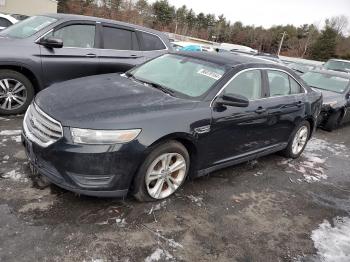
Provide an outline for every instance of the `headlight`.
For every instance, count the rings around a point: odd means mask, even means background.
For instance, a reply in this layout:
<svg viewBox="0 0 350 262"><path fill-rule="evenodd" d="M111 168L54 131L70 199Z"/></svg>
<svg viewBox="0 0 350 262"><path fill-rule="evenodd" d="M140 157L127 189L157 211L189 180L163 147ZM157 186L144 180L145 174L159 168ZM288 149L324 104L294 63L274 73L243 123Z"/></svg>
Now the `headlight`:
<svg viewBox="0 0 350 262"><path fill-rule="evenodd" d="M331 101L329 102L324 102L323 104L324 106L328 106L332 107L336 105L338 102L336 101Z"/></svg>
<svg viewBox="0 0 350 262"><path fill-rule="evenodd" d="M114 144L125 143L129 142L133 140L138 136L142 129L122 130L96 130L90 129L70 128L72 137L74 143L83 144Z"/></svg>

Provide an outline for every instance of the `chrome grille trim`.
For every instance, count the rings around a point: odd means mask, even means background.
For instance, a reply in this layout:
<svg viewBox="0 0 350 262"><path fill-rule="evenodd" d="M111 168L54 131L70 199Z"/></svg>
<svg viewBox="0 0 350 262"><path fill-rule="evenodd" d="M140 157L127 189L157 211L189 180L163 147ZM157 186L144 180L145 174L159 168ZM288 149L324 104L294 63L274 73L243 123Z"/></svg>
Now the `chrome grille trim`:
<svg viewBox="0 0 350 262"><path fill-rule="evenodd" d="M46 147L52 144L58 140L63 136L63 129L60 123L45 113L34 103L32 103L27 110L25 115L23 124L24 134L32 141L43 147Z"/></svg>

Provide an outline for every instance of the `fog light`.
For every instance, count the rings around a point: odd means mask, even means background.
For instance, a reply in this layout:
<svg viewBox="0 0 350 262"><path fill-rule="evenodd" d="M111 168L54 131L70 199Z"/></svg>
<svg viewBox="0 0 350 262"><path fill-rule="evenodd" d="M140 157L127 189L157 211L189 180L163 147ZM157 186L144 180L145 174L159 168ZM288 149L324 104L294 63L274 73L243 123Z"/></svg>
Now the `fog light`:
<svg viewBox="0 0 350 262"><path fill-rule="evenodd" d="M113 179L114 177L114 175L95 175L97 176L75 174L71 173L68 173L70 176L79 186L84 187L94 188L99 187L108 187Z"/></svg>

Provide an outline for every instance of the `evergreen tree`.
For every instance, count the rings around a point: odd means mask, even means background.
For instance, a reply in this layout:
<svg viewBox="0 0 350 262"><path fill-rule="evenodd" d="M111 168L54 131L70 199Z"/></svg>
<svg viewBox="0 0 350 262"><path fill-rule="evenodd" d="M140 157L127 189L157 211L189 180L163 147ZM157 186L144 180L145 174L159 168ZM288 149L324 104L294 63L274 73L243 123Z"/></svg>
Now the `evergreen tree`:
<svg viewBox="0 0 350 262"><path fill-rule="evenodd" d="M327 60L335 56L336 49L337 45L337 37L338 35L336 30L335 30L326 23L326 26L319 37L312 46L311 49L311 58L317 60Z"/></svg>

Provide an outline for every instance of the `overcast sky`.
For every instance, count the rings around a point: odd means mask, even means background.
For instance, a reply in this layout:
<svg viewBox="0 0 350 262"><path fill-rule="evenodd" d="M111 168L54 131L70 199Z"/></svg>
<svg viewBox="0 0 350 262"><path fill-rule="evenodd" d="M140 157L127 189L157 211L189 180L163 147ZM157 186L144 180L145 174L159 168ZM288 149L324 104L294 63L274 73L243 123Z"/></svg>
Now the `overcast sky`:
<svg viewBox="0 0 350 262"><path fill-rule="evenodd" d="M213 13L217 16L223 13L231 22L240 21L246 25L261 25L266 28L280 24L293 24L297 26L306 23L315 23L316 25L323 26L325 18L340 15L346 15L350 21L350 0L237 0L169 0L170 4L180 7L185 4L188 8L192 8L197 14L200 12L209 13Z"/></svg>

